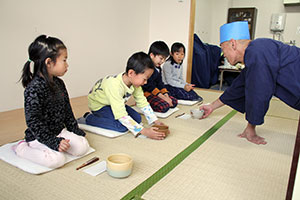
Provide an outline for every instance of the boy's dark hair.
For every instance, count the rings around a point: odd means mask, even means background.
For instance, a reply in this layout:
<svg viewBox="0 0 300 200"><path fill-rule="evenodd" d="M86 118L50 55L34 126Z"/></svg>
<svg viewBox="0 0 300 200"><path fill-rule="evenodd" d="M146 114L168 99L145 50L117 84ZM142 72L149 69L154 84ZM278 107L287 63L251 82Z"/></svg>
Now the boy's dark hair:
<svg viewBox="0 0 300 200"><path fill-rule="evenodd" d="M135 53L129 58L127 62L126 73L131 69L135 71L136 74L144 73L146 69L154 69L154 65L150 57L150 56L143 52L138 52L136 53Z"/></svg>
<svg viewBox="0 0 300 200"><path fill-rule="evenodd" d="M61 40L58 39L53 37L48 37L45 35L40 35L31 43L28 49L29 57L28 61L25 63L23 69L21 79L23 87L26 87L36 75L42 75L46 82L49 86L52 91L53 89L53 84L52 80L50 80L45 61L48 57L49 58L53 61L52 62L56 63L56 59L60 56L60 52L58 52L62 49L66 49L66 47ZM34 65L33 72L30 71L30 64L32 61Z"/></svg>
<svg viewBox="0 0 300 200"><path fill-rule="evenodd" d="M182 49L183 47L183 51L185 55L185 47L182 43L176 42L172 44L171 49L171 54L174 54L175 52L179 52L181 47ZM171 56L167 59L170 60L171 60L171 61L172 66L175 62L175 59L174 61L173 56ZM182 62L179 64L182 64L183 60Z"/></svg>
<svg viewBox="0 0 300 200"><path fill-rule="evenodd" d="M161 55L165 57L168 57L169 55L169 48L165 42L161 41L156 41L152 43L149 49L148 55L150 55L151 52L154 56L158 55Z"/></svg>

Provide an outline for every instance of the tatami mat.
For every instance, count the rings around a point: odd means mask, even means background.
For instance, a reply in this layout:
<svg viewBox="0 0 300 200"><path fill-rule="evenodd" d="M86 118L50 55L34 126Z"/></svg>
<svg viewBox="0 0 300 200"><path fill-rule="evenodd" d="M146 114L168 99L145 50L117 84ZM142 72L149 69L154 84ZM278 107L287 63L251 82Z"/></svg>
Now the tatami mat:
<svg viewBox="0 0 300 200"><path fill-rule="evenodd" d="M299 118L299 111L297 111L294 109L288 106L283 102L277 98L273 97L271 102L270 103L270 107L266 115L269 116L281 118L284 118L298 120Z"/></svg>
<svg viewBox="0 0 300 200"><path fill-rule="evenodd" d="M148 177L150 176L197 138L230 111L230 108L224 107L217 112L213 117L208 120L185 120L177 118L173 115L166 119L161 120L170 126L171 133L164 141L157 141L149 139L140 138L136 139L129 133L121 137L112 139L89 133L87 134L88 142L97 151L89 156L99 156L100 160L104 160L109 154L122 152L131 155L134 160L134 167L132 175L125 179L116 179L109 177L106 173L93 177L80 171L74 169L90 158L85 158L69 163L63 167L50 173L38 176L29 175L0 160L0 180L1 186L0 196L10 199L56 199L63 193L65 199L94 199L99 196L105 199L119 199L125 195ZM206 99L217 98L218 94L206 92L201 95ZM188 113L192 107L188 106L180 106L178 113L184 112ZM143 118L144 124L146 123Z"/></svg>
<svg viewBox="0 0 300 200"><path fill-rule="evenodd" d="M130 133L114 139L104 137L90 133L86 134L90 145L97 151L86 157L67 164L61 168L46 174L36 176L24 172L0 160L0 199L67 199L120 199L154 173L180 152L231 111L229 107L225 106L215 111L209 118L202 120L191 119L187 120L175 118L176 114L189 113L189 109L198 107L197 103L193 106L179 106L180 110L175 114L166 119L160 119L170 126L171 134L163 141L140 138L135 139ZM254 191L257 183L262 187L267 187L270 179L274 181L274 185L282 191L283 186L277 185L286 183L285 175L290 172L285 165L269 170L269 164L265 164L268 160L273 160L272 166L280 162L285 163L291 160L291 152L283 144L293 147L294 128L293 120L268 116L265 125L259 128L258 133L265 136L269 144L265 146L259 146L251 144L241 139L236 138L236 134L244 129L245 123L243 116L239 114L222 127L214 136L205 143L178 166L166 177L151 188L143 197L147 199L199 199L203 193L218 195L217 190L225 191L225 195L232 194L233 199L244 199ZM127 179L115 179L104 173L94 177L75 169L84 162L97 155L101 161L113 153L126 153L132 156L134 161L133 173ZM219 97L220 93L203 90L196 90L204 99L204 103L209 103ZM87 111L86 104L80 105L72 104L76 117L80 116ZM7 141L7 135L1 130L0 141L4 138L6 142L11 142L15 137ZM269 121L275 121L275 125L268 125ZM260 169L259 175L254 174L256 169ZM23 129L23 121L18 129ZM249 184L252 180L256 184ZM24 130L18 134L23 135ZM272 131L278 126L278 130ZM191 191L191 195L185 191ZM219 199L212 196L211 199ZM266 194L270 193L268 188ZM143 123L147 124L144 118ZM281 122L285 126L280 126ZM241 179L236 178L241 175Z"/></svg>
<svg viewBox="0 0 300 200"><path fill-rule="evenodd" d="M264 136L269 143L266 145L256 145L248 142L244 139L238 138L237 134L241 132L245 127L244 116L238 113L222 127L206 142L180 164L163 179L155 185L147 192L142 197L148 200L155 199L165 200L174 199L198 199L213 200L218 199L227 200L238 199L281 200L285 198L293 152L298 121L293 120L267 117L264 126L258 128L258 134Z"/></svg>

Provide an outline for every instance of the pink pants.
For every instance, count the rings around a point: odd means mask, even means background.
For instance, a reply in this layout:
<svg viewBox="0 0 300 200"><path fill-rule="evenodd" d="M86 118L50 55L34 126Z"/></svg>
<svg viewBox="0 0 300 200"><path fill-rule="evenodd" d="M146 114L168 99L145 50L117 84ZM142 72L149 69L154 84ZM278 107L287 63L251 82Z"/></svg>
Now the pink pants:
<svg viewBox="0 0 300 200"><path fill-rule="evenodd" d="M63 152L56 151L51 149L45 145L41 143L36 140L29 142L25 142L19 143L15 150L16 154L20 157L31 161L38 164L51 168L57 168L62 166L65 164L66 160L65 156ZM77 135L64 129L63 129L61 133L57 136L66 138L64 139L69 139L70 148L66 152L74 156L79 156L83 155L88 151L89 147L88 142L85 137Z"/></svg>

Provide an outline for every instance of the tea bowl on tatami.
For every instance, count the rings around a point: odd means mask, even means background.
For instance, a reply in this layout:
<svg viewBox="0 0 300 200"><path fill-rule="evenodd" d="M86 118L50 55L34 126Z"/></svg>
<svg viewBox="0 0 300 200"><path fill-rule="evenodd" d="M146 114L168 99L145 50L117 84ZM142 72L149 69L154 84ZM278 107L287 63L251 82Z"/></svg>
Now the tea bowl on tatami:
<svg viewBox="0 0 300 200"><path fill-rule="evenodd" d="M192 118L197 119L203 118L202 117L204 113L204 110L195 109L191 109L190 111Z"/></svg>
<svg viewBox="0 0 300 200"><path fill-rule="evenodd" d="M159 132L163 132L165 135L166 136L170 133L169 128L167 125L154 125L151 127L155 127L158 129L155 131Z"/></svg>
<svg viewBox="0 0 300 200"><path fill-rule="evenodd" d="M131 174L133 165L133 161L131 157L129 155L121 153L117 153L119 154L113 154L107 157L106 161L107 165L107 171L109 175L115 178L123 178L127 177Z"/></svg>

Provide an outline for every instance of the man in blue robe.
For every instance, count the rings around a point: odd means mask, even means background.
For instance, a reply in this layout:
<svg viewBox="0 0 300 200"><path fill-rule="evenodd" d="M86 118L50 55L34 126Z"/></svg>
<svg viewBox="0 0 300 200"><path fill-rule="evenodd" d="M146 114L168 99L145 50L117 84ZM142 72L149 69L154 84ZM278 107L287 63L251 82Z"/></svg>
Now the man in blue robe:
<svg viewBox="0 0 300 200"><path fill-rule="evenodd" d="M278 41L270 39L256 39L251 41L249 35L248 22L234 22L221 26L220 31L220 41L222 50L225 56L232 66L240 62L245 64L245 67L237 78L233 82L231 86L216 100L210 104L199 107L205 111L203 118L207 117L216 109L224 105L227 105L242 113L246 113L246 119L248 123L244 131L239 136L248 140L256 144L266 144L265 139L257 135L255 130L256 126L264 123L264 117L269 107L270 100L273 96L277 97L291 107L300 111L300 49L294 46L290 46Z"/></svg>

